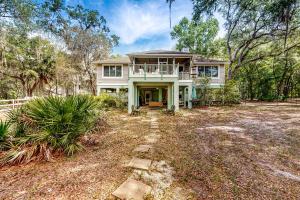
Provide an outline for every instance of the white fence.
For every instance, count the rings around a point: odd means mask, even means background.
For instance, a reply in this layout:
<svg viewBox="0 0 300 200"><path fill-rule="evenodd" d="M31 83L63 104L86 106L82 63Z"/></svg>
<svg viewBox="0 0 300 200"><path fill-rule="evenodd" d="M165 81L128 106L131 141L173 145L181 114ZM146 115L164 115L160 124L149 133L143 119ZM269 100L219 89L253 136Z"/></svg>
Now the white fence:
<svg viewBox="0 0 300 200"><path fill-rule="evenodd" d="M32 99L33 98L26 98L22 99L14 99L4 100L0 100L0 112L3 111L8 111L16 108L24 104L28 101Z"/></svg>

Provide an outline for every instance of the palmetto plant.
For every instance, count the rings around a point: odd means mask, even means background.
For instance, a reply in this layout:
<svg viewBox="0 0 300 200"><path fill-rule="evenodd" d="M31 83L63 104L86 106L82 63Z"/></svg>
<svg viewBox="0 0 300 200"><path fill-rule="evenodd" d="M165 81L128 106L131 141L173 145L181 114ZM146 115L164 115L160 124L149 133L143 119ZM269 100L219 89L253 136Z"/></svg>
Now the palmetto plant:
<svg viewBox="0 0 300 200"><path fill-rule="evenodd" d="M42 159L50 160L52 151L64 151L68 156L81 149L81 145L79 141L80 137L88 132L93 126L98 118L97 113L97 102L93 97L87 96L71 96L66 98L60 97L51 97L35 99L22 107L19 111L10 114L11 123L13 124L16 131L22 132L22 134L17 135L15 142L17 148L10 150L2 161L2 162L9 163L30 162L31 160Z"/></svg>
<svg viewBox="0 0 300 200"><path fill-rule="evenodd" d="M2 150L6 148L7 146L6 139L8 138L9 130L10 125L9 122L6 122L0 121L0 150Z"/></svg>
<svg viewBox="0 0 300 200"><path fill-rule="evenodd" d="M9 124L10 123L6 122L0 121L0 141L4 141L8 134Z"/></svg>

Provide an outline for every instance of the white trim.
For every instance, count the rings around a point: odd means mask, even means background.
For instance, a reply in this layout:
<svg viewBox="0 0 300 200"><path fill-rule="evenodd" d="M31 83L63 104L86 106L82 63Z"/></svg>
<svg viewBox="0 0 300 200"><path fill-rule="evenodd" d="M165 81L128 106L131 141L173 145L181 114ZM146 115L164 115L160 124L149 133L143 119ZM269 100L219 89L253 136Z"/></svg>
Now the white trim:
<svg viewBox="0 0 300 200"><path fill-rule="evenodd" d="M210 83L210 85L224 85L226 84L220 83Z"/></svg>
<svg viewBox="0 0 300 200"><path fill-rule="evenodd" d="M124 75L123 68L124 70L123 64L103 64L102 67L102 79L123 79L123 73ZM117 77L117 76L112 77L108 76L110 77L104 76L104 67L109 67L111 66L116 66L114 67L118 66L121 66L121 77Z"/></svg>
<svg viewBox="0 0 300 200"><path fill-rule="evenodd" d="M128 86L128 83L100 83L102 84L97 84L97 86L101 87L102 86L106 86L104 87L109 86Z"/></svg>
<svg viewBox="0 0 300 200"><path fill-rule="evenodd" d="M122 86L106 86L104 87L98 87L98 89L128 89L127 85L126 87Z"/></svg>
<svg viewBox="0 0 300 200"><path fill-rule="evenodd" d="M179 80L179 83L192 83L194 81L190 79L191 80Z"/></svg>
<svg viewBox="0 0 300 200"><path fill-rule="evenodd" d="M179 80L179 86L189 86L193 84L193 80Z"/></svg>
<svg viewBox="0 0 300 200"><path fill-rule="evenodd" d="M193 62L193 65L197 66L200 65L222 65L229 64L229 62L225 62L219 61L221 62Z"/></svg>
<svg viewBox="0 0 300 200"><path fill-rule="evenodd" d="M141 58L157 58L157 57L161 58L165 58L169 57L169 58L173 57L180 58L191 58L194 56L192 55L173 54L149 54L151 55L147 54L143 54L145 55L139 54L141 55L126 54L130 57Z"/></svg>
<svg viewBox="0 0 300 200"><path fill-rule="evenodd" d="M209 86L210 87L215 88L219 88L224 86L225 84L214 83L210 83Z"/></svg>

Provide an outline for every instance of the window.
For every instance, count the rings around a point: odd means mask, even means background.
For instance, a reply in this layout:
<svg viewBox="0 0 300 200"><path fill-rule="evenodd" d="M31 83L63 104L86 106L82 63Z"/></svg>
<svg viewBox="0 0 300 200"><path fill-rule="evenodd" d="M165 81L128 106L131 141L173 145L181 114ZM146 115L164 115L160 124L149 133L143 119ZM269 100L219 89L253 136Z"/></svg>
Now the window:
<svg viewBox="0 0 300 200"><path fill-rule="evenodd" d="M104 66L104 77L122 77L122 66Z"/></svg>
<svg viewBox="0 0 300 200"><path fill-rule="evenodd" d="M116 89L114 88L104 88L103 87L102 92L109 93L116 93Z"/></svg>
<svg viewBox="0 0 300 200"><path fill-rule="evenodd" d="M218 67L216 66L211 66L211 77L217 78L218 76Z"/></svg>
<svg viewBox="0 0 300 200"><path fill-rule="evenodd" d="M218 78L218 66L198 66L198 77L203 77Z"/></svg>

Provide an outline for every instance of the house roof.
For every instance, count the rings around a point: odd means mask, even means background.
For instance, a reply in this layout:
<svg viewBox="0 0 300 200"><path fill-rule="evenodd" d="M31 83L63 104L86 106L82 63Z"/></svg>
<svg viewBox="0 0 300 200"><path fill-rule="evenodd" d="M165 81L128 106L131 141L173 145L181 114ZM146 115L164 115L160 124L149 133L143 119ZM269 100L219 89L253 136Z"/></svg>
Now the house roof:
<svg viewBox="0 0 300 200"><path fill-rule="evenodd" d="M174 56L178 55L176 56L193 56L193 54L188 52L177 51L165 50L154 50L150 51L136 52L128 54L127 55L131 57L132 56L170 56L170 55Z"/></svg>
<svg viewBox="0 0 300 200"><path fill-rule="evenodd" d="M195 55L193 59L193 63L196 64L207 64L205 63L209 64L212 63L217 64L215 63L222 64L226 64L227 62L228 61L213 59L205 58L201 56L197 55Z"/></svg>
<svg viewBox="0 0 300 200"><path fill-rule="evenodd" d="M178 51L160 50L155 50L151 51L147 51L134 53L126 54L129 56L113 58L102 60L93 63L96 64L130 64L131 62L132 57L138 56L136 57L143 56L165 56L192 57L193 63L194 64L225 64L229 62L223 60L213 59L206 58L200 55L193 54L191 53Z"/></svg>
<svg viewBox="0 0 300 200"><path fill-rule="evenodd" d="M126 56L127 57L121 57L113 58L102 60L95 62L93 63L96 64L128 64L130 63L130 59Z"/></svg>

